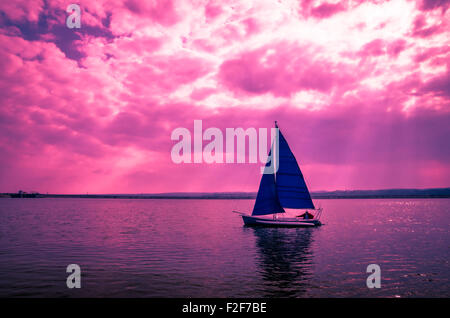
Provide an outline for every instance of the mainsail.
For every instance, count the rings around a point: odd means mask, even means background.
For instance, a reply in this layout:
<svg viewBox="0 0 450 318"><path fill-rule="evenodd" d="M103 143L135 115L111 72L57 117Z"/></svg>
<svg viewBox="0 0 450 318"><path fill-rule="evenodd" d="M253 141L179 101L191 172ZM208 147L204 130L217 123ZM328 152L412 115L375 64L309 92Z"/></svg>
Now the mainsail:
<svg viewBox="0 0 450 318"><path fill-rule="evenodd" d="M281 213L285 212L283 208L304 209L315 209L314 205L304 179L297 162L284 137L280 131L278 131L279 151L278 165L278 169L275 174L273 170L275 165L271 165L273 146L269 153L268 160L260 184L252 215L264 215L268 214Z"/></svg>
<svg viewBox="0 0 450 318"><path fill-rule="evenodd" d="M278 170L276 174L276 184L278 199L282 207L286 208L301 209L313 209L315 208L303 176L297 162L284 137L279 130L279 153Z"/></svg>

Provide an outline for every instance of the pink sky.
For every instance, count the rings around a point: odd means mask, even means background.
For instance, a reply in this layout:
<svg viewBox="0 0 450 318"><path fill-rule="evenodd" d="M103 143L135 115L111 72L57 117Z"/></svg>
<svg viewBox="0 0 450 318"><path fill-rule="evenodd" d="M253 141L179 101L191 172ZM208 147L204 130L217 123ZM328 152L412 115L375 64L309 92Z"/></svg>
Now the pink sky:
<svg viewBox="0 0 450 318"><path fill-rule="evenodd" d="M271 127L276 119L299 162L310 190L449 187L450 181L450 3L446 1L275 1L147 1L127 0L77 1L82 10L81 29L68 29L65 24L67 1L0 1L0 192L33 191L56 193L143 193L189 191L257 191L260 164L173 164L170 154L174 142L170 138L173 129L184 126L193 132L193 120L202 119L204 128Z"/></svg>

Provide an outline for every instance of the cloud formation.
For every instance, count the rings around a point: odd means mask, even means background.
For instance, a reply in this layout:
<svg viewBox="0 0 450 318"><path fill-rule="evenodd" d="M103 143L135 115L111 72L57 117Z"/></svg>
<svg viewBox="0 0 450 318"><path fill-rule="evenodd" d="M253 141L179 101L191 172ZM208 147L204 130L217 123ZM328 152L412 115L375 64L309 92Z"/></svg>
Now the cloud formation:
<svg viewBox="0 0 450 318"><path fill-rule="evenodd" d="M183 126L193 131L193 120L202 118L205 129L209 127L271 127L277 119L299 161L308 183L313 190L354 188L423 187L450 186L450 154L447 141L450 131L450 13L448 1L266 1L145 1L80 1L82 28L69 30L65 24L67 3L60 0L18 1L0 3L0 152L0 193L20 190L60 193L125 193L191 191L257 191L259 165L240 164L222 165L218 164L176 165L171 161L170 152L174 142L169 139L173 129Z"/></svg>

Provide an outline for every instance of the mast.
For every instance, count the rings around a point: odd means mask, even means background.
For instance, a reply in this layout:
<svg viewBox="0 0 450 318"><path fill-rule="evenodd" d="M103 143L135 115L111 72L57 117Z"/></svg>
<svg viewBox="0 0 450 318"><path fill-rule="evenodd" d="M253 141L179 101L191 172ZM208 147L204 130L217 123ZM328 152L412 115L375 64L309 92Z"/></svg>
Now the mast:
<svg viewBox="0 0 450 318"><path fill-rule="evenodd" d="M276 120L275 119L275 124L276 132L275 139L273 143L274 145L272 155L273 164L274 170L273 169L274 181L276 187L276 164L279 162L276 162L276 153L279 151L277 141L279 140L278 131L278 125ZM273 215L273 219L276 220L278 216L278 213L274 213Z"/></svg>
<svg viewBox="0 0 450 318"><path fill-rule="evenodd" d="M279 143L279 134L277 121L275 119L276 136L275 136L273 153L272 154L272 158L274 166L274 173L273 171L275 183L276 185L276 168L278 163L276 160L276 153L279 153L279 147L278 149Z"/></svg>

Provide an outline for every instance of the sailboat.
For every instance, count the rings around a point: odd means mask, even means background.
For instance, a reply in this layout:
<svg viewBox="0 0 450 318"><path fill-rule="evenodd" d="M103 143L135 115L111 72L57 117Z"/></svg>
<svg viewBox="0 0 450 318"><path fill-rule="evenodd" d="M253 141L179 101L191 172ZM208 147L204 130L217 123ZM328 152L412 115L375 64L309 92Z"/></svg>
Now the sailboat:
<svg viewBox="0 0 450 318"><path fill-rule="evenodd" d="M241 214L245 225L252 226L256 225L260 226L285 227L313 227L322 225L319 219L322 213L322 208L316 209L312 200L305 181L294 155L290 149L288 144L275 121L275 128L277 128L278 138L278 154L277 163L272 162L276 156L270 156L274 152L274 147L276 143L272 145L258 191L253 210L251 215L245 214L240 212L234 211ZM285 213L285 209L290 209L307 210L296 217L280 217L279 214ZM277 170L275 164L279 165ZM266 217L272 215L272 218Z"/></svg>

